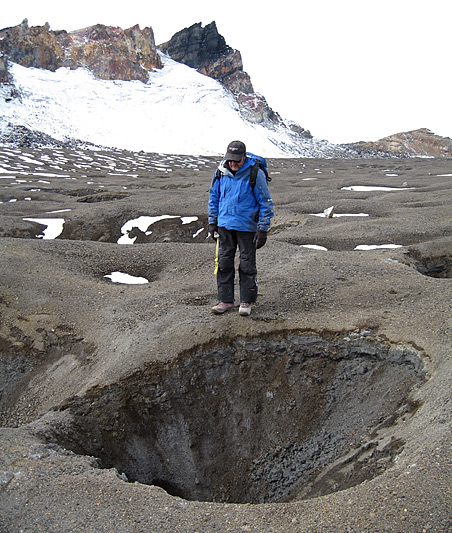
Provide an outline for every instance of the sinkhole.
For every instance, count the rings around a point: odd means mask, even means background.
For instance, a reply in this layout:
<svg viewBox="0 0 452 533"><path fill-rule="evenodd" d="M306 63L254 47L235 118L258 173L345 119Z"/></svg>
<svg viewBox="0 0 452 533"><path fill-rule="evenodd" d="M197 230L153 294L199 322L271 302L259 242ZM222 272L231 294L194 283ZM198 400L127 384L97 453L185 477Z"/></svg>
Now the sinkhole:
<svg viewBox="0 0 452 533"><path fill-rule="evenodd" d="M73 427L58 435L58 442L76 452L96 456L104 468L114 467L129 480L160 486L170 494L190 500L244 503L283 502L308 498L347 488L379 475L390 465L405 443L401 438L386 436L387 428L412 416L418 406L410 398L410 393L426 379L420 352L410 347L395 345L368 332L324 335L292 332L251 339L238 338L218 340L215 344L184 353L167 363L155 362L117 383L91 389L85 396L68 399L58 410L70 412Z"/></svg>
<svg viewBox="0 0 452 533"><path fill-rule="evenodd" d="M429 277L440 279L448 279L452 278L452 239L446 238L435 241L424 243L408 251L408 256L409 260L419 273Z"/></svg>
<svg viewBox="0 0 452 533"><path fill-rule="evenodd" d="M426 262L417 266L417 270L422 274L431 277L441 279L452 278L452 261L445 259L443 260Z"/></svg>

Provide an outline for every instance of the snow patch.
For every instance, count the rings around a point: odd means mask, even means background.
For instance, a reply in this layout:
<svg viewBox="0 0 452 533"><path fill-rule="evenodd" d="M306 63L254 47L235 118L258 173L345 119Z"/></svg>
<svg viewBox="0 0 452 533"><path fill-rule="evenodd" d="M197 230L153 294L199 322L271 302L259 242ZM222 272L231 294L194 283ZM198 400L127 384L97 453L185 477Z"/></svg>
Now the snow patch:
<svg viewBox="0 0 452 533"><path fill-rule="evenodd" d="M62 233L65 220L60 218L52 219L28 218L23 218L23 220L37 223L46 227L41 235L36 235L37 238L41 238L47 240L55 239Z"/></svg>
<svg viewBox="0 0 452 533"><path fill-rule="evenodd" d="M346 190L358 192L377 191L395 191L408 190L415 189L415 187L396 187L376 186L349 186L345 187L342 187L341 190Z"/></svg>
<svg viewBox="0 0 452 533"><path fill-rule="evenodd" d="M301 245L301 247L302 247L315 250L327 251L329 250L325 247L319 245L307 244L305 245Z"/></svg>
<svg viewBox="0 0 452 533"><path fill-rule="evenodd" d="M402 248L403 246L404 245L389 244L386 244L382 245L359 245L354 248L354 250L361 250L363 251L381 249L391 249Z"/></svg>
<svg viewBox="0 0 452 533"><path fill-rule="evenodd" d="M128 284L146 284L150 282L144 277L138 277L132 276L128 274L116 271L108 275L105 275L106 278L110 278L113 283Z"/></svg>

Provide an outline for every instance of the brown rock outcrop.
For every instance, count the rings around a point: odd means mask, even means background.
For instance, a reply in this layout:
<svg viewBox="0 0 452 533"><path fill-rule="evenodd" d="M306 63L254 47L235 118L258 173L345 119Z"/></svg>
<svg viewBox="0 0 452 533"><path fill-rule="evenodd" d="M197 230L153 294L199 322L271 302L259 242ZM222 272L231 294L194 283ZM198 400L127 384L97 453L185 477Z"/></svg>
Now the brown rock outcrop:
<svg viewBox="0 0 452 533"><path fill-rule="evenodd" d="M243 71L243 66L241 54L238 50L234 50L227 55L211 63L207 63L198 69L199 72L220 81L235 94L242 93L250 94L255 92L254 91L250 77L247 73Z"/></svg>
<svg viewBox="0 0 452 533"><path fill-rule="evenodd" d="M105 79L138 80L145 82L147 78L147 70L163 67L156 49L152 27L141 30L138 25L125 30L118 27L110 27L98 24L94 26L79 30L70 33L73 43L71 50L71 58L76 65L83 65L92 71L98 78Z"/></svg>
<svg viewBox="0 0 452 533"><path fill-rule="evenodd" d="M361 142L352 144L348 146L360 152L370 151L399 156L411 157L416 156L439 157L452 157L452 139L434 134L432 131L426 128L419 129L395 134L381 139L375 142Z"/></svg>
<svg viewBox="0 0 452 533"><path fill-rule="evenodd" d="M72 69L83 67L90 69L94 75L102 79L114 79L147 81L147 70L154 68L161 68L162 64L156 48L152 28L140 29L138 25L128 29L98 25L69 33L65 31L51 31L48 24L29 28L26 18L20 25L0 31L0 49L10 60L23 66L41 68L53 71L61 67L68 67Z"/></svg>
<svg viewBox="0 0 452 533"><path fill-rule="evenodd" d="M30 67L43 68L53 71L62 66L65 66L65 50L70 44L70 37L66 31L61 31L55 32L50 30L47 22L44 26L30 27L26 18L20 25L11 28L7 28L0 31L0 50L7 56L10 61L17 63L25 67Z"/></svg>

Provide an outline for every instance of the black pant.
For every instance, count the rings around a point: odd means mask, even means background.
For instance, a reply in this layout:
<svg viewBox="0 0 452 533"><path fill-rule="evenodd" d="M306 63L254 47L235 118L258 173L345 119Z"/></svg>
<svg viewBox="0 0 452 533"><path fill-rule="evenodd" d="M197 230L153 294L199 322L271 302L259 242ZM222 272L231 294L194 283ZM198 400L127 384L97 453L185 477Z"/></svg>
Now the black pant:
<svg viewBox="0 0 452 533"><path fill-rule="evenodd" d="M237 246L239 247L240 255L239 273L240 295L240 302L254 303L257 298L257 287L256 276L257 272L256 263L256 249L253 240L256 233L232 230L228 230L220 226L218 230L220 242L219 253L219 259L217 275L218 297L219 301L229 303L234 302L234 289L235 267L234 262Z"/></svg>

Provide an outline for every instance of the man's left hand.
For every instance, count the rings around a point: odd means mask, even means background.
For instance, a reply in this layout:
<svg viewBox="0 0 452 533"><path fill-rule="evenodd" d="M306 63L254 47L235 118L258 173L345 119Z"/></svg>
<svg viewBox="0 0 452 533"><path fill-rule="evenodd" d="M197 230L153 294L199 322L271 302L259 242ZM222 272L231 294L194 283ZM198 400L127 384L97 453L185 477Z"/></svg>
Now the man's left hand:
<svg viewBox="0 0 452 533"><path fill-rule="evenodd" d="M264 246L266 242L267 238L267 232L263 230L259 229L258 229L254 237L253 241L255 245L256 249L258 249Z"/></svg>

